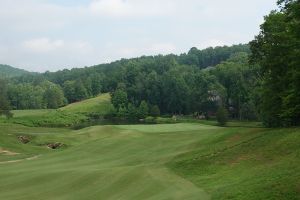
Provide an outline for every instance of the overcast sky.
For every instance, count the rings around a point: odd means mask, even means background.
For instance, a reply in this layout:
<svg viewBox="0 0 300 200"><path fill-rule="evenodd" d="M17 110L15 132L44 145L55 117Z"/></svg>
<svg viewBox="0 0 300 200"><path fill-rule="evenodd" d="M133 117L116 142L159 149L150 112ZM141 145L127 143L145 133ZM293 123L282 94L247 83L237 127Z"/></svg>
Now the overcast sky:
<svg viewBox="0 0 300 200"><path fill-rule="evenodd" d="M259 26L263 21L263 16L267 15L271 10L276 8L276 0L148 0L25 0L0 0L0 63L10 65L32 71L55 71L59 69L88 66L116 60L122 58L129 58L144 55L150 55L187 52L193 46L201 49L211 46L228 45L249 42L259 31Z"/></svg>

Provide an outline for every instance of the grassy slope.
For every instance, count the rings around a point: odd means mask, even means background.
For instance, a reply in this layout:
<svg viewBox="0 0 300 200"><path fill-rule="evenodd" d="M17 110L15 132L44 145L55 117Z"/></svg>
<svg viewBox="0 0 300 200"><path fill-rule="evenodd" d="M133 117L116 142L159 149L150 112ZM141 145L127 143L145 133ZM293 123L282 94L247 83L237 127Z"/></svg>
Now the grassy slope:
<svg viewBox="0 0 300 200"><path fill-rule="evenodd" d="M13 111L14 115L13 119L7 120L3 118L5 117L0 117L0 121L9 123L13 123L20 124L28 126L37 126L56 127L60 127L71 126L87 121L88 119L87 115L92 113L96 113L100 115L104 115L109 111L111 107L110 98L110 94L103 94L93 98L89 99L79 102L71 104L59 109L55 110L48 109L32 110L17 110Z"/></svg>
<svg viewBox="0 0 300 200"><path fill-rule="evenodd" d="M18 125L0 124L0 147L12 151L22 153L17 155L11 156L0 154L0 162L39 155L37 159L20 161L15 163L0 163L0 199L106 199L138 200L143 199L268 199L300 199L300 165L299 150L300 128L275 130L271 129L238 127L224 128L198 124L145 125L125 126L95 126L76 131L65 129L31 128ZM39 145L51 141L64 142L68 146L59 150L51 150ZM33 141L25 145L18 143L16 136L21 134L31 136Z"/></svg>
<svg viewBox="0 0 300 200"><path fill-rule="evenodd" d="M100 95L97 97L89 99L79 102L71 104L68 105L58 110L69 112L76 113L98 113L103 114L103 115L107 113L111 107L110 96L108 93Z"/></svg>

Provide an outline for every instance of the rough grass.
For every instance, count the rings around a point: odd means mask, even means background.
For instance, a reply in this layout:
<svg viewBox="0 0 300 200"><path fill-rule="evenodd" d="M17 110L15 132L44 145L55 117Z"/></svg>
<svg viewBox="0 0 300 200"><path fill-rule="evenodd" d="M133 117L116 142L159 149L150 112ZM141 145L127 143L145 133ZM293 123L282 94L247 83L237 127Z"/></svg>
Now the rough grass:
<svg viewBox="0 0 300 200"><path fill-rule="evenodd" d="M73 127L88 121L91 115L95 113L99 116L103 116L110 110L112 106L110 102L110 94L102 94L97 97L71 104L57 110L53 109L24 110L17 110L13 111L14 117L10 119L5 119L4 117L0 118L0 122L20 124L27 126L44 127Z"/></svg>
<svg viewBox="0 0 300 200"><path fill-rule="evenodd" d="M20 154L8 156L0 153L0 199L12 200L17 199L109 199L135 200L148 199L158 200L163 199L252 199L300 199L300 173L300 154L299 150L300 128L282 129L272 129L237 127L224 128L198 124L185 124L118 126L98 126L82 129L77 131L63 128L32 128L14 124L0 124L0 148ZM65 144L64 148L56 150L51 150L45 147L46 142L61 142ZM31 142L25 145L16 140L18 135L26 135L31 138ZM5 161L20 160L14 163L5 163ZM35 158L30 160L21 160L25 158Z"/></svg>
<svg viewBox="0 0 300 200"><path fill-rule="evenodd" d="M110 94L106 93L104 94L102 94L94 98L91 98L83 101L70 104L64 107L59 109L59 110L67 112L76 113L96 113L104 115L108 113L112 107L110 100L111 99Z"/></svg>

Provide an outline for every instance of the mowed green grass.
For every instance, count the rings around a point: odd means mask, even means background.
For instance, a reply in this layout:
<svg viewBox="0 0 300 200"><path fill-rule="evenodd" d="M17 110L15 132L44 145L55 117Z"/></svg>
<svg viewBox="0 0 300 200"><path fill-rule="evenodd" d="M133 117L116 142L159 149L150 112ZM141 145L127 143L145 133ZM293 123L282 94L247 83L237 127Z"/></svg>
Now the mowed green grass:
<svg viewBox="0 0 300 200"><path fill-rule="evenodd" d="M20 125L6 124L0 124L0 148L19 154L13 155L6 155L0 152L0 199L10 200L17 199L66 199L70 200L83 199L113 199L132 200L151 199L155 200L166 199L201 199L300 199L300 149L299 145L300 137L300 128L280 129L272 129L237 127L225 128L206 125L184 123L186 124L107 126L96 126L78 130L73 130L61 128L31 128ZM46 142L62 142L66 146L61 149L51 150L45 147ZM28 144L21 144L17 139L16 135L27 135L33 140Z"/></svg>

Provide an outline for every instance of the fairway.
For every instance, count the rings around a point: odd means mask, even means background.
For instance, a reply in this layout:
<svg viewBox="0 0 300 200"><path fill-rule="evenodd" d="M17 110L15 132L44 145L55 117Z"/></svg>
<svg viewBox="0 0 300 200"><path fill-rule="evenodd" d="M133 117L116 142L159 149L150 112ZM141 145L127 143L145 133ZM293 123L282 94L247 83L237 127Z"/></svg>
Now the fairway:
<svg viewBox="0 0 300 200"><path fill-rule="evenodd" d="M0 145L2 152L0 152L0 199L107 199L154 199L225 199L217 195L222 194L222 189L250 178L245 166L249 165L250 157L233 161L234 157L246 156L244 151L232 153L232 157L227 155L220 161L213 163L215 172L207 171L208 161L196 165L200 158L195 159L194 156L206 155L212 159L216 156L212 154L230 149L240 148L239 143L264 137L267 131L260 128L222 128L214 126L195 124L139 125L113 126L95 126L80 130L41 128L32 128L19 125L1 124ZM293 147L292 139L300 139L295 133L300 131L296 129L282 139ZM49 142L60 142L64 144L62 148L54 150L50 149L44 145ZM17 140L17 135L26 135L32 139L28 144L22 144ZM263 163L253 163L251 173L263 170ZM232 195L233 199L238 199L239 192L232 189L225 192ZM289 177L291 184L300 184L297 179ZM195 169L203 164L203 169L195 173ZM296 166L293 170L296 176L300 176ZM227 159L231 160L231 164L222 164ZM281 166L279 161L275 159L273 162ZM241 176L235 176L237 168ZM219 176L224 176L223 180L215 178ZM275 180L279 184L281 179ZM269 146L270 152L273 147ZM223 166L223 169L216 169ZM272 180L269 184L273 184Z"/></svg>
<svg viewBox="0 0 300 200"><path fill-rule="evenodd" d="M19 153L17 162L13 163L9 162L5 163L8 156L1 154L0 173L0 199L116 199L208 199L209 195L189 181L171 172L164 164L169 161L178 153L186 152L193 143L195 138L204 138L208 136L208 132L175 135L174 138L167 135L163 136L154 133L148 134L116 126L103 126L87 128L79 131L73 131L56 129L34 128L27 128L19 126L12 128L8 126L1 126L6 131L1 133L1 146ZM34 145L47 141L60 141L66 144L67 148L59 150L52 150ZM35 139L27 145L15 145L14 134L29 134ZM22 157L22 151L24 151L24 158L39 155L36 159L19 161ZM3 141L8 142L3 145ZM15 157L10 155L10 159Z"/></svg>

